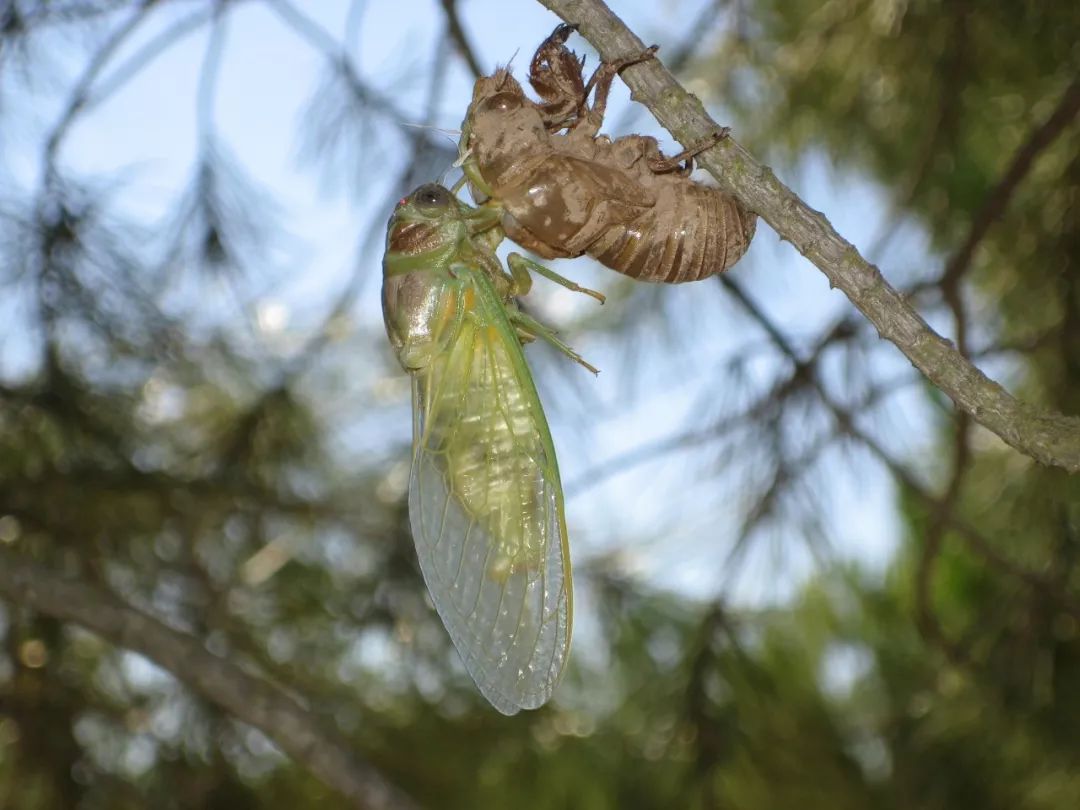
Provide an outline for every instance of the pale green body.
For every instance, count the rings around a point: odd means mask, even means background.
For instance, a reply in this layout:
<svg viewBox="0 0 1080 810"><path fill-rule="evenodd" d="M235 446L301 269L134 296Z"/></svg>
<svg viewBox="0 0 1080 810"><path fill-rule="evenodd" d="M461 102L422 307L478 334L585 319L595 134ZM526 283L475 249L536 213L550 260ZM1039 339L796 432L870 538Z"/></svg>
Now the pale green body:
<svg viewBox="0 0 1080 810"><path fill-rule="evenodd" d="M487 699L504 714L542 705L551 695L568 657L572 615L571 574L561 484L550 432L520 344L536 336L555 340L548 330L518 311L511 296L529 283L519 264L509 277L494 256L491 215L460 203L440 187L424 186L400 204L390 224L384 270L383 304L388 334L413 382L414 452L410 489L410 518L421 569L435 605L471 676Z"/></svg>

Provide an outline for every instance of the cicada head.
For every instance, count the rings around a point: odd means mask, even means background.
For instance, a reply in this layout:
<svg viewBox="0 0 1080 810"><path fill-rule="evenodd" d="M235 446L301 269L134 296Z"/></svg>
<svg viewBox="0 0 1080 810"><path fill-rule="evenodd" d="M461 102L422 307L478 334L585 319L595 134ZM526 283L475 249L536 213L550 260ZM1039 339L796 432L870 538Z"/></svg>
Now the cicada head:
<svg viewBox="0 0 1080 810"><path fill-rule="evenodd" d="M493 111L507 113L530 103L526 97L520 84L506 68L499 68L493 75L481 77L476 80L469 112L484 112Z"/></svg>
<svg viewBox="0 0 1080 810"><path fill-rule="evenodd" d="M450 267L469 235L467 208L445 188L436 184L425 184L399 202L389 220L383 264L382 302L385 325L389 339L405 369L411 371L425 367L439 347L443 324L449 316L446 303Z"/></svg>
<svg viewBox="0 0 1080 810"><path fill-rule="evenodd" d="M472 155L482 175L489 184L499 186L512 171L521 158L547 142L548 134L538 106L526 97L521 86L507 69L499 69L493 75L479 78L475 83L472 100L461 128L463 133L461 152Z"/></svg>
<svg viewBox="0 0 1080 810"><path fill-rule="evenodd" d="M448 189L436 184L425 184L398 202L388 222L384 272L392 272L387 267L406 258L424 257L426 264L438 254L452 253L466 235L461 204Z"/></svg>

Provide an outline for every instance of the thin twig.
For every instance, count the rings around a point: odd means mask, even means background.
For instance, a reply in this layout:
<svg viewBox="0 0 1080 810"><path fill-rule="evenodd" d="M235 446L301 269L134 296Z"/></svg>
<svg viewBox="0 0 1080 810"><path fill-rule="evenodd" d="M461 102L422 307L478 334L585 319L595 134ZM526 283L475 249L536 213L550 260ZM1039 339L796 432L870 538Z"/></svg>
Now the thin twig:
<svg viewBox="0 0 1080 810"><path fill-rule="evenodd" d="M994 223L1003 213L1017 188L1030 170L1039 154L1049 147L1076 117L1080 110L1080 77L1076 77L1064 93L1055 109L1047 119L1035 129L1014 155L1009 167L996 186L989 194L974 219L967 237L961 247L948 262L940 282L944 286L954 284L965 273L973 258L975 251Z"/></svg>
<svg viewBox="0 0 1080 810"><path fill-rule="evenodd" d="M1021 452L1042 463L1080 472L1080 417L1066 416L1020 401L970 363L951 342L940 336L854 247L835 230L824 215L809 206L730 137L699 156L698 161L749 210L755 212L820 269L876 327L880 335L896 345L927 378L950 397L958 407ZM703 138L722 129L706 113L701 101L681 87L657 59L632 65L622 73L636 100L648 106L657 118L682 144L700 143ZM546 7L579 29L606 60L614 61L644 52L645 46L601 0L539 0Z"/></svg>
<svg viewBox="0 0 1080 810"><path fill-rule="evenodd" d="M177 22L149 40L107 76L102 78L85 103L84 109L95 108L111 97L131 80L141 75L143 70L151 63L162 56L167 50L214 18L216 11L212 8L202 8ZM234 6L240 0L231 0Z"/></svg>
<svg viewBox="0 0 1080 810"><path fill-rule="evenodd" d="M966 2L956 2L951 6L952 27L946 40L945 51L938 59L938 84L941 88L938 100L935 122L918 149L913 170L900 192L894 195L889 213L885 219L885 231L875 239L866 254L872 262L879 261L885 249L899 231L898 219L901 212L909 208L932 169L942 140L953 135L958 111L962 108L958 102L968 73L967 57L969 40L968 10Z"/></svg>
<svg viewBox="0 0 1080 810"><path fill-rule="evenodd" d="M706 41L705 35L709 32L722 7L728 5L729 0L714 0L703 8L687 30L687 34L683 41L674 47L665 50L665 61L671 71L676 73L682 71Z"/></svg>
<svg viewBox="0 0 1080 810"><path fill-rule="evenodd" d="M724 416L706 428L685 431L639 445L623 453L592 466L565 486L566 500L574 499L615 476L668 455L701 448L705 444L723 439L732 432L759 417L765 410L774 408L794 390L801 373L796 371L777 384L747 408ZM880 400L922 378L910 372L882 382L868 390L847 408L854 413L863 412L877 404Z"/></svg>
<svg viewBox="0 0 1080 810"><path fill-rule="evenodd" d="M384 237L385 228L379 223L369 230L358 246L353 274L318 327L314 330L297 352L290 357L278 383L279 388L288 385L293 378L307 371L316 356L331 340L333 324L351 309L369 277L369 268L365 262L373 246ZM446 75L442 61L448 57L447 48L444 41L440 46L430 78L423 124L424 128L414 128L408 131L407 137L411 140L411 154L402 173L402 181L407 180L414 167L420 165L422 156L431 143L427 128L434 125L443 91ZM392 207L394 199L400 197L400 189L395 188L385 207Z"/></svg>
<svg viewBox="0 0 1080 810"><path fill-rule="evenodd" d="M474 78L483 75L483 71L474 50L470 44L463 28L458 12L456 0L441 0L447 22L448 31L459 53L465 61Z"/></svg>
<svg viewBox="0 0 1080 810"><path fill-rule="evenodd" d="M215 0L212 16L213 22L199 74L196 98L195 123L198 141L200 145L200 162L206 162L214 140L214 109L221 62L226 40L225 13L227 3L223 0Z"/></svg>
<svg viewBox="0 0 1080 810"><path fill-rule="evenodd" d="M932 603L932 590L934 567L941 550L946 531L959 499L963 482L971 460L970 432L971 420L965 413L957 412L955 420L955 432L951 476L943 494L932 513L917 566L915 591L916 601L916 617L919 628L926 640L940 647L952 663L959 665L965 663L968 657L965 649L949 638L936 615Z"/></svg>
<svg viewBox="0 0 1080 810"><path fill-rule="evenodd" d="M672 73L679 73L683 70L706 41L705 35L709 32L721 7L727 4L730 0L715 0L705 7L687 30L688 34L684 39L673 47L664 49L665 63ZM629 128L640 111L631 106L626 108L611 131L622 132Z"/></svg>
<svg viewBox="0 0 1080 810"><path fill-rule="evenodd" d="M954 664L960 665L966 662L968 657L965 649L949 638L934 612L932 601L932 590L934 567L941 550L949 520L956 509L971 459L971 419L964 411L956 411L954 421L954 437L950 480L931 517L916 571L916 616L920 630L928 641L939 646ZM967 316L960 292L959 275L942 284L944 298L952 312L958 351L967 356Z"/></svg>
<svg viewBox="0 0 1080 810"><path fill-rule="evenodd" d="M46 140L43 158L43 181L46 188L51 188L57 180L57 158L60 146L75 121L89 100L91 88L118 49L144 20L157 0L143 0L122 25L115 29L93 56L78 80L57 122L50 131Z"/></svg>
<svg viewBox="0 0 1080 810"><path fill-rule="evenodd" d="M89 18L103 16L114 12L120 8L129 5L129 0L112 0L106 3L100 2L88 3L84 0L76 0L64 6L54 2L43 3L37 8L27 11L22 19L23 23L29 26L37 26L53 23L66 23L79 22Z"/></svg>
<svg viewBox="0 0 1080 810"><path fill-rule="evenodd" d="M36 246L38 265L35 281L37 313L46 346L46 361L56 353L55 341L57 319L54 300L49 288L52 284L47 277L53 273L64 274L63 270L58 271L54 255L55 247L66 237L72 213L64 203L64 186L59 159L61 149L74 124L87 109L93 87L115 55L145 20L158 0L142 0L126 19L115 28L93 54L76 80L56 122L47 133L41 155L41 168L39 186L34 198L34 226L39 235ZM92 302L84 301L87 309L92 311Z"/></svg>
<svg viewBox="0 0 1080 810"><path fill-rule="evenodd" d="M809 381L836 421L838 430L864 446L907 489L934 511L939 511L941 500L925 487L907 467L896 459L872 436L858 426L855 417L858 409L846 407L837 401L827 389L816 372L816 367L807 363L762 309L758 307L730 276L720 276L721 282L730 289L738 291L736 298L767 333L782 352L797 366L806 366ZM1035 590L1046 593L1073 616L1080 618L1080 604L1076 604L1064 593L1053 587L1053 583L1044 575L1027 570L1006 557L978 531L950 509L942 512L947 523L970 548L994 567Z"/></svg>
<svg viewBox="0 0 1080 810"><path fill-rule="evenodd" d="M286 0L264 0L265 4L293 30L323 55L333 68L340 72L359 101L370 109L372 113L380 116L403 128L403 132L410 132L406 125L412 118L397 106L392 99L363 81L343 44L313 20L305 15Z"/></svg>

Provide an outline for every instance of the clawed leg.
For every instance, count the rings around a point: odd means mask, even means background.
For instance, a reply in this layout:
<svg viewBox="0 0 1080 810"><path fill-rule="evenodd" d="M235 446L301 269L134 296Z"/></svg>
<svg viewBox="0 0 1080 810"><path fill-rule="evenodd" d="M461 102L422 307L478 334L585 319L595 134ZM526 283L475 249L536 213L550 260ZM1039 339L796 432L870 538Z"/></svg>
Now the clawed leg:
<svg viewBox="0 0 1080 810"><path fill-rule="evenodd" d="M572 291L581 293L591 296L602 304L606 301L603 294L597 291L582 287L574 282L556 273L544 265L529 259L517 253L510 253L506 259L516 283L522 273L527 277L530 271L535 272L548 279Z"/></svg>
<svg viewBox="0 0 1080 810"><path fill-rule="evenodd" d="M583 114L587 93L582 75L584 59L579 60L575 54L565 47L566 40L578 26L561 24L554 31L538 48L530 65L529 79L531 85L541 100L538 106L548 131L555 131L572 123Z"/></svg>
<svg viewBox="0 0 1080 810"><path fill-rule="evenodd" d="M585 98L593 92L593 103L583 120L587 121L591 134L595 135L601 127L606 110L607 101L614 78L626 67L645 61L654 57L659 47L654 45L637 55L613 62L604 62L594 72L585 87Z"/></svg>
<svg viewBox="0 0 1080 810"><path fill-rule="evenodd" d="M706 138L701 142L672 156L664 156L656 146L655 151L645 156L649 169L655 173L665 173L675 171L688 175L693 167L693 157L711 148L728 136L730 130L725 127Z"/></svg>
<svg viewBox="0 0 1080 810"><path fill-rule="evenodd" d="M601 127L611 86L615 76L626 67L653 58L658 48L653 46L634 56L611 62L602 62L587 82L583 81L584 58L580 59L564 45L571 34L578 29L576 25L560 24L547 39L543 41L535 53L530 66L530 83L542 100L538 106L549 131L555 131L564 127L575 129L582 126L590 136L595 136ZM591 92L594 97L590 108L587 101Z"/></svg>
<svg viewBox="0 0 1080 810"><path fill-rule="evenodd" d="M593 373L598 374L599 370L586 361L568 345L557 336L555 332L527 314L518 310L511 310L509 313L510 319L526 342L531 339L540 338L549 343L561 352Z"/></svg>
<svg viewBox="0 0 1080 810"><path fill-rule="evenodd" d="M475 161L470 158L462 165L465 178L472 188L479 192L488 199L494 196L492 188L482 176L477 166Z"/></svg>

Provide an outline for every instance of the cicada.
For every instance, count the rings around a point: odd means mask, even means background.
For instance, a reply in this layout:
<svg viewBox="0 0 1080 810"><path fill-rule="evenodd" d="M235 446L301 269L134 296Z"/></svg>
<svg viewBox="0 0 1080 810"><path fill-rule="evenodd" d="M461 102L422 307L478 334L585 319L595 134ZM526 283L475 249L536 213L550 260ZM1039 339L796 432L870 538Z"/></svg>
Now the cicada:
<svg viewBox="0 0 1080 810"><path fill-rule="evenodd" d="M500 224L509 238L545 259L589 255L613 269L639 280L672 283L696 280L727 270L746 252L755 231L756 217L744 209L733 196L691 180L692 156L714 145L724 132L676 156L663 156L654 137L631 135L612 140L599 134L613 77L624 67L652 56L654 49L622 62L601 64L586 84L581 63L564 45L573 28L562 24L538 49L530 66L530 82L543 101L532 102L506 68L477 80L459 141L459 157L475 200L494 200L504 211Z"/></svg>
<svg viewBox="0 0 1080 810"><path fill-rule="evenodd" d="M504 715L539 707L550 698L568 659L572 618L571 572L563 494L551 435L521 344L540 337L595 372L548 328L517 308L513 297L529 290L529 268L581 289L517 254L511 254L507 274L493 251L500 238L497 210L467 206L438 184L423 185L398 204L389 222L383 266L382 304L387 334L401 364L412 377L413 451L409 493L410 525L422 573L435 607L467 669L482 694Z"/></svg>

